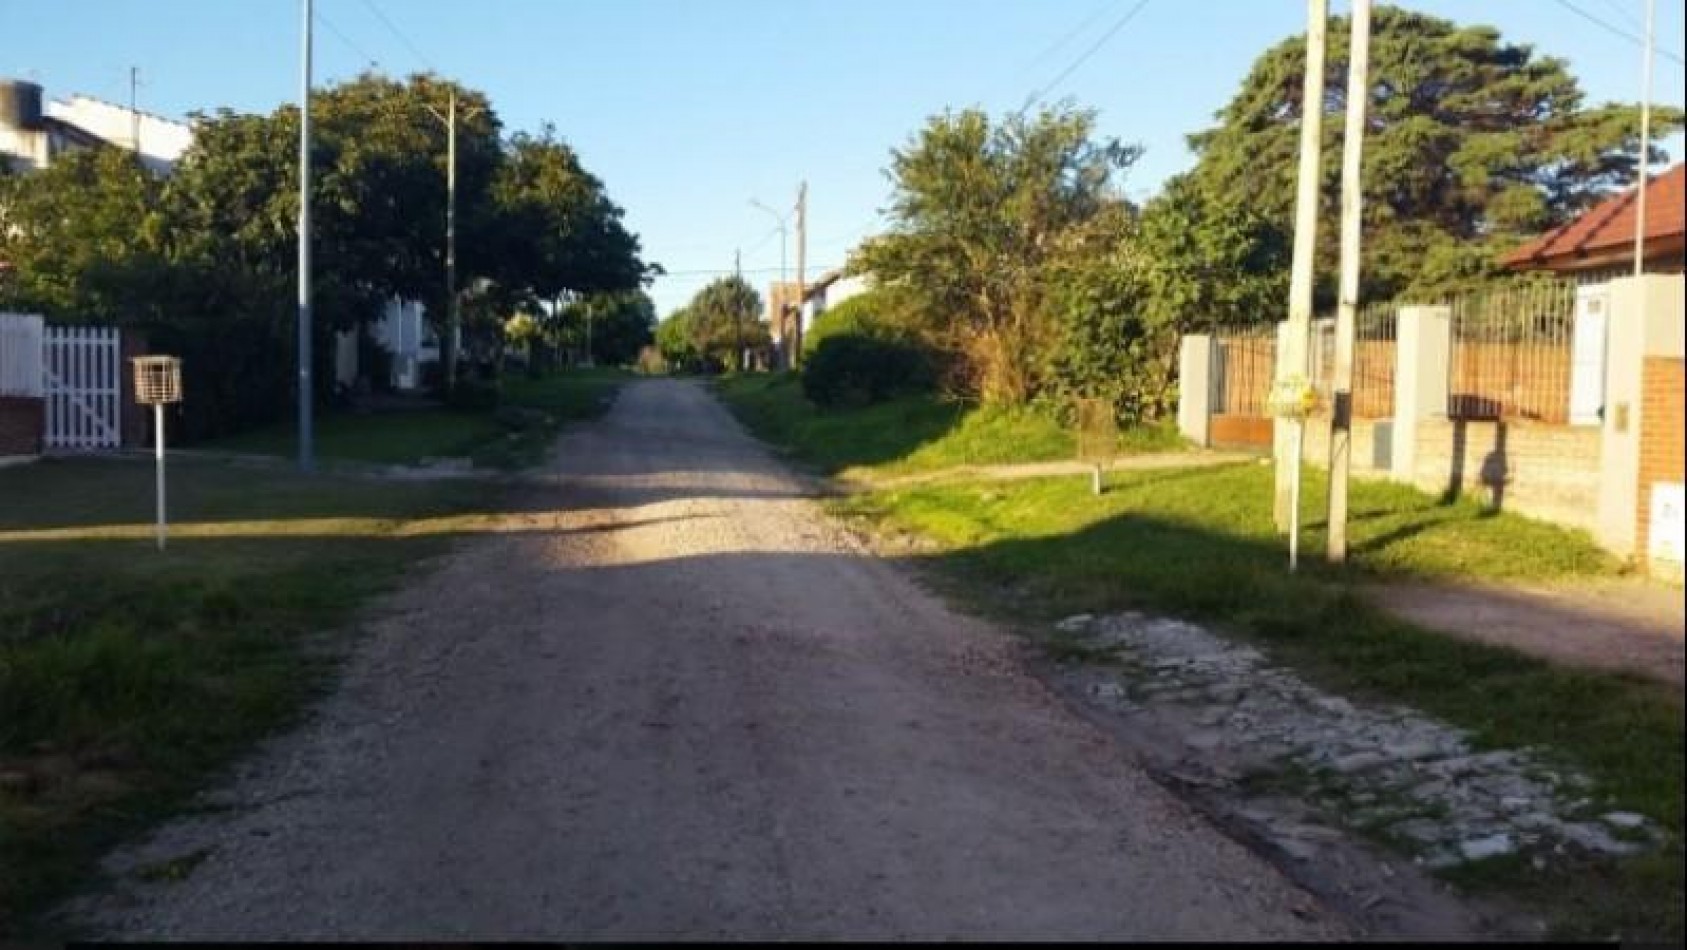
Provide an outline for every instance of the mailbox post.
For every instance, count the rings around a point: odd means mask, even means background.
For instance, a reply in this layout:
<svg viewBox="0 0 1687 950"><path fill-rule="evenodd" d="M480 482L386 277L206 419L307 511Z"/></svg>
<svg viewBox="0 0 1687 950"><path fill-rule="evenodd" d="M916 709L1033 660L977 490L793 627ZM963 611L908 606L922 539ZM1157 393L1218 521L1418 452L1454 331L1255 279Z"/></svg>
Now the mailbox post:
<svg viewBox="0 0 1687 950"><path fill-rule="evenodd" d="M156 506L156 545L161 552L166 546L166 521L165 418L164 406L181 402L180 359L172 356L145 356L132 359L137 404L152 405L154 412Z"/></svg>
<svg viewBox="0 0 1687 950"><path fill-rule="evenodd" d="M1318 392L1302 374L1291 373L1275 382L1267 394L1267 409L1272 416L1290 424L1292 434L1290 452L1289 568L1292 573L1298 566L1298 542L1301 474L1304 427L1306 418L1317 410L1320 401Z"/></svg>

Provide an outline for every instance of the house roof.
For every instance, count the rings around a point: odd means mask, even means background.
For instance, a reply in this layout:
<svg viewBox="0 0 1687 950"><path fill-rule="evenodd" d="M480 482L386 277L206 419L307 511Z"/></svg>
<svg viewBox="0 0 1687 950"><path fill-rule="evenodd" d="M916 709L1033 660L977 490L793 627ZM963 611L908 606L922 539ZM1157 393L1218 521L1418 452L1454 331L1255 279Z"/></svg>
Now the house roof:
<svg viewBox="0 0 1687 950"><path fill-rule="evenodd" d="M1632 248L1636 226L1636 189L1632 188L1597 205L1579 217L1536 238L1501 258L1501 263L1519 270L1540 269L1566 271L1632 261ZM1646 186L1645 252L1648 256L1680 249L1684 232L1684 201L1687 197L1687 163L1681 163L1650 180Z"/></svg>

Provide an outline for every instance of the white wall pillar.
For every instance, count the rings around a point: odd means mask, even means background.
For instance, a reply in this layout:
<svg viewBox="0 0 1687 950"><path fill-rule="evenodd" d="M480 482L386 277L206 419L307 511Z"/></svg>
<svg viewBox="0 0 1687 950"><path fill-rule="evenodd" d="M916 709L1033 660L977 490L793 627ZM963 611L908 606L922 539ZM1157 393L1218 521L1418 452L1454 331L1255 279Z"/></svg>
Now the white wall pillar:
<svg viewBox="0 0 1687 950"><path fill-rule="evenodd" d="M1210 446L1210 419L1212 414L1214 391L1214 351L1213 338L1206 334L1183 335L1180 349L1178 422L1180 434L1201 448Z"/></svg>
<svg viewBox="0 0 1687 950"><path fill-rule="evenodd" d="M1679 356L1683 348L1683 279L1678 275L1652 275L1614 279L1609 286L1604 412L1601 430L1600 475L1596 540L1609 551L1625 558L1644 553L1638 550L1637 524L1644 400L1643 385L1645 361L1648 356Z"/></svg>
<svg viewBox="0 0 1687 950"><path fill-rule="evenodd" d="M1446 417L1450 369L1451 309L1445 306L1408 306L1399 308L1397 319L1395 401L1391 454L1391 474L1394 480L1410 484L1414 481L1418 427L1421 420Z"/></svg>

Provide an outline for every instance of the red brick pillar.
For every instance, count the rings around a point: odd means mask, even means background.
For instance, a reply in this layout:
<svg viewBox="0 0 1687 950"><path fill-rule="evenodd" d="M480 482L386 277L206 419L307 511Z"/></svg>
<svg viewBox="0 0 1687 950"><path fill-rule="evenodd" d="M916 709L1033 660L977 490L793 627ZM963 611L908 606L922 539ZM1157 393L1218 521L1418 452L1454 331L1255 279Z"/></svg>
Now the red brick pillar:
<svg viewBox="0 0 1687 950"><path fill-rule="evenodd" d="M45 424L45 400L39 397L23 396L0 396L0 456L23 455L35 455L41 453Z"/></svg>

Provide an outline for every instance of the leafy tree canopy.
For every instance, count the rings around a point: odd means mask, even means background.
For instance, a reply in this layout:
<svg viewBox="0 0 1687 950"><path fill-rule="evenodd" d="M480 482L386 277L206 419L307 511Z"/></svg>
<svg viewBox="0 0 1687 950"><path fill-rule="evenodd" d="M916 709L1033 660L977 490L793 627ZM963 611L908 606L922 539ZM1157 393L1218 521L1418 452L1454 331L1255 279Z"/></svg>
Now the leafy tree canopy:
<svg viewBox="0 0 1687 950"><path fill-rule="evenodd" d="M1638 107L1614 104L1590 106L1563 59L1537 55L1529 45L1506 42L1492 26L1465 26L1397 7L1381 6L1374 12L1370 59L1370 101L1365 147L1365 292L1368 297L1432 296L1494 275L1497 256L1523 239L1569 219L1617 187L1633 184L1638 153ZM1199 161L1186 186L1212 205L1244 197L1264 219L1285 232L1292 222L1305 48L1304 36L1294 36L1271 48L1257 60L1234 98L1217 115L1217 126L1189 137ZM1326 298L1335 273L1341 139L1346 97L1348 24L1340 17L1330 23L1324 97L1322 185L1320 269ZM1680 128L1683 114L1676 109L1656 109L1657 129Z"/></svg>

